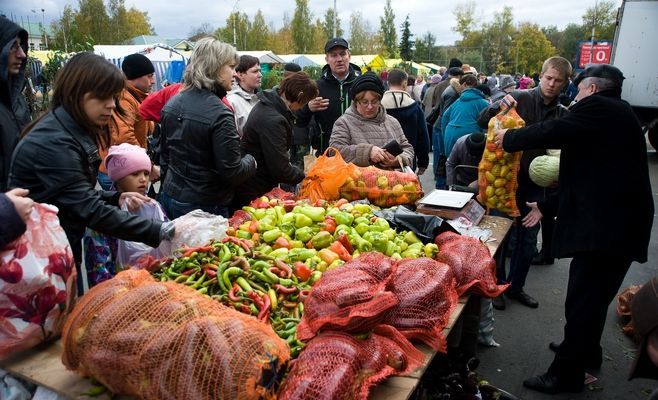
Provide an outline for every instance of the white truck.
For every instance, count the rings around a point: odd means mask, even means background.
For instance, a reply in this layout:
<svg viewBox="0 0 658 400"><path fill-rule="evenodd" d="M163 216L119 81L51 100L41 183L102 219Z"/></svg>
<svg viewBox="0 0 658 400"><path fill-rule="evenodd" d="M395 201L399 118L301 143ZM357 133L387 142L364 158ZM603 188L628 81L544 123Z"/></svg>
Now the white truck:
<svg viewBox="0 0 658 400"><path fill-rule="evenodd" d="M630 103L642 123L649 140L654 149L658 150L658 0L624 0L618 12L616 30L612 49L611 64L619 68L625 76L622 93L622 98Z"/></svg>

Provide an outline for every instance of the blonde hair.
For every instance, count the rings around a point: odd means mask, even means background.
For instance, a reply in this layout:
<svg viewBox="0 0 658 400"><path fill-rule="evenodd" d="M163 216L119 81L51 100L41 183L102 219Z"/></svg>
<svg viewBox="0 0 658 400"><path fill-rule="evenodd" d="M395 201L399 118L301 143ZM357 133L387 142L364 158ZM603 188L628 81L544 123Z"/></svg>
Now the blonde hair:
<svg viewBox="0 0 658 400"><path fill-rule="evenodd" d="M233 46L210 37L206 37L197 41L196 45L184 74L184 89L188 89L192 87L203 89L213 90L222 84L219 75L221 68L229 64L238 64L239 58L237 51Z"/></svg>
<svg viewBox="0 0 658 400"><path fill-rule="evenodd" d="M572 73L572 67L570 62L566 59L562 57L558 56L554 56L549 58L543 63L541 72L544 73L550 68L554 68L560 73L561 73L564 79L568 80Z"/></svg>

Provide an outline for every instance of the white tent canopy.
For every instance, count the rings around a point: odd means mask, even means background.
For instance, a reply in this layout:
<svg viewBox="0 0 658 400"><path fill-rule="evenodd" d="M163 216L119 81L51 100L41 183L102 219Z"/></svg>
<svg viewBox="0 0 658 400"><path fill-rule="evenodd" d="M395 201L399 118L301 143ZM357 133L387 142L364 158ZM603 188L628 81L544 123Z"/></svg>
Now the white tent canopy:
<svg viewBox="0 0 658 400"><path fill-rule="evenodd" d="M301 68L314 67L322 67L325 63L323 58L322 63L318 63L319 60L309 57L309 55L299 54L290 54L286 55L281 55L279 56L287 62L292 62L298 64Z"/></svg>
<svg viewBox="0 0 658 400"><path fill-rule="evenodd" d="M184 56L177 50L165 44L154 44L150 45L94 45L94 53L102 56L107 59L112 61L122 59L131 54L138 53L143 54L153 62L158 61L163 61L184 60Z"/></svg>
<svg viewBox="0 0 658 400"><path fill-rule="evenodd" d="M267 50L262 51L238 51L239 56L246 55L250 55L259 59L260 64L282 64L286 62L284 59L278 56L272 52Z"/></svg>

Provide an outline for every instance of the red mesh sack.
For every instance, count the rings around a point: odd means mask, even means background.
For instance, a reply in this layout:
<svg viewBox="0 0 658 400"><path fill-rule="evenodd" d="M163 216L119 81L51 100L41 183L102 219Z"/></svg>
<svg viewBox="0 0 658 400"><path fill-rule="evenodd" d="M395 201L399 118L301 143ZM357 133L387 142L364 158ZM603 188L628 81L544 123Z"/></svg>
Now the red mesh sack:
<svg viewBox="0 0 658 400"><path fill-rule="evenodd" d="M450 266L455 274L457 285L457 292L460 296L470 290L474 293L491 298L495 297L502 293L510 284L496 285L496 265L486 245L474 238L457 234L452 232L444 232L434 239L439 248L439 252L436 259Z"/></svg>
<svg viewBox="0 0 658 400"><path fill-rule="evenodd" d="M251 214L243 210L236 210L229 220L228 222L229 226L235 229L238 229L240 225L242 225L244 222L251 221L253 218Z"/></svg>
<svg viewBox="0 0 658 400"><path fill-rule="evenodd" d="M398 298L399 304L388 311L382 323L393 326L403 334L406 338L419 340L431 347L442 352L446 352L446 341L442 334L443 328L447 325L449 318L457 303L458 297L454 274L450 267L444 264L428 258L420 258L416 259L404 259L398 262L395 274L389 283L389 288Z"/></svg>
<svg viewBox="0 0 658 400"><path fill-rule="evenodd" d="M317 400L321 399L332 400L367 399L370 388L379 382L394 374L406 374L421 365L424 360L424 355L393 327L381 325L376 327L364 340L343 332L329 331L323 332L309 342L293 365L291 370L283 384L278 398L288 400Z"/></svg>
<svg viewBox="0 0 658 400"><path fill-rule="evenodd" d="M501 129L511 129L525 127L525 122L519 115L514 106L500 112L489 121L484 153L478 167L478 181L479 191L478 200L490 210L494 208L512 217L520 215L516 202L516 192L518 185L517 178L522 152L506 153L502 147L497 146L494 140L495 132Z"/></svg>
<svg viewBox="0 0 658 400"><path fill-rule="evenodd" d="M66 234L60 225L56 207L36 203L26 223L27 228L24 234L0 250L0 360L14 353L33 347L37 344L57 338L73 305L76 294L76 272L74 260Z"/></svg>
<svg viewBox="0 0 658 400"><path fill-rule="evenodd" d="M146 271L128 270L96 286L80 299L64 326L62 341L64 346L62 361L66 367L95 378L114 393L133 396L143 399L247 399L274 398L277 388L276 378L290 357L288 345L275 334L269 326L229 308L183 285L171 282L156 282Z"/></svg>
<svg viewBox="0 0 658 400"><path fill-rule="evenodd" d="M339 190L340 197L350 201L363 199L367 199L372 203L378 206L385 207L390 207L396 205L415 203L415 201L423 196L422 189L417 175L413 173L409 173L380 169L372 166L366 167L359 167L355 166L350 177L347 178Z"/></svg>
<svg viewBox="0 0 658 400"><path fill-rule="evenodd" d="M297 328L298 338L305 342L310 339L321 330L340 330L353 333L361 333L369 331L383 318L386 311L397 304L398 300L394 294L385 289L394 271L394 265L389 257L377 252L371 252L362 255L356 259L350 261L338 268L325 272L321 280L314 285L309 296L304 303L304 314Z"/></svg>
<svg viewBox="0 0 658 400"><path fill-rule="evenodd" d="M624 334L632 338L634 337L634 325L631 316L631 306L633 298L637 292L641 289L642 285L631 285L617 295L617 308L616 306L617 313L624 323L622 330Z"/></svg>

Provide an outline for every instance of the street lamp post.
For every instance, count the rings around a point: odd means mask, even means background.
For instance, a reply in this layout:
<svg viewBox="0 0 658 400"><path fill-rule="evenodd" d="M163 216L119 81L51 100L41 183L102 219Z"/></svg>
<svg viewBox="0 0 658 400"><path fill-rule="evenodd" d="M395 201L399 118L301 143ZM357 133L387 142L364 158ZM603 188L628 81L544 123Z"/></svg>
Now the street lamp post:
<svg viewBox="0 0 658 400"><path fill-rule="evenodd" d="M233 34L233 43L236 48L237 48L237 43L236 28L237 20L238 20L236 11L239 0L235 0L233 8Z"/></svg>
<svg viewBox="0 0 658 400"><path fill-rule="evenodd" d="M42 8L41 10L42 14L42 25L43 33L45 40L45 46L46 50L49 48L48 43L48 37L45 25L45 9Z"/></svg>

